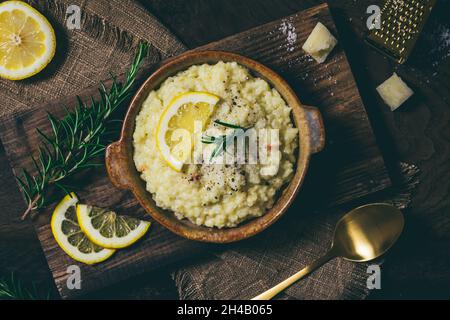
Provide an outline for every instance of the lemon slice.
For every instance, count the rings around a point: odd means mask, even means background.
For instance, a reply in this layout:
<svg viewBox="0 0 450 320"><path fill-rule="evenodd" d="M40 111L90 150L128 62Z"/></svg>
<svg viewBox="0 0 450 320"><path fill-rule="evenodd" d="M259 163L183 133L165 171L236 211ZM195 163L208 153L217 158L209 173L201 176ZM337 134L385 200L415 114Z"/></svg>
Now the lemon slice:
<svg viewBox="0 0 450 320"><path fill-rule="evenodd" d="M18 80L27 78L40 72L51 60L55 54L56 42L56 38L53 28L45 17L35 9L29 5L21 1L7 1L0 4L0 77L6 78L12 80Z"/></svg>
<svg viewBox="0 0 450 320"><path fill-rule="evenodd" d="M200 130L203 130L210 119L217 103L221 99L217 96L206 92L188 92L175 97L169 104L160 117L156 133L157 146L163 158L172 169L176 171L181 171L183 165L191 155L193 146L192 135L195 129L195 122L198 121L201 127Z"/></svg>
<svg viewBox="0 0 450 320"><path fill-rule="evenodd" d="M109 210L91 206L79 204L76 210L79 223L81 228L86 235L93 243L106 248L124 248L134 243L142 237L146 233L150 226L150 222L141 220L128 216L118 215L114 212Z"/></svg>
<svg viewBox="0 0 450 320"><path fill-rule="evenodd" d="M72 193L66 196L56 207L54 210L51 221L51 227L54 238L65 253L75 260L87 264L93 264L101 262L110 257L115 251L115 250L103 248L89 241L82 231L78 223L75 207L78 201L76 194Z"/></svg>

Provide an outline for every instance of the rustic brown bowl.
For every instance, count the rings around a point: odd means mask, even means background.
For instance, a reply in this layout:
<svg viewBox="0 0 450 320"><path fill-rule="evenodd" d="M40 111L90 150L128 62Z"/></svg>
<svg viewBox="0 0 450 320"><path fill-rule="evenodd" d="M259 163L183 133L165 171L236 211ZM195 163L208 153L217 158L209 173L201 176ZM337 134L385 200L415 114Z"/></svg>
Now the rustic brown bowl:
<svg viewBox="0 0 450 320"><path fill-rule="evenodd" d="M189 239L207 242L222 243L232 242L247 238L261 232L276 221L287 209L294 199L304 179L307 170L311 155L323 149L325 141L324 127L320 113L316 108L302 105L292 89L277 73L257 62L248 58L233 53L214 51L190 51L167 61L148 78L135 95L130 105L123 124L120 140L108 146L106 154L106 165L108 173L113 184L119 188L131 190L145 210L158 222L175 233ZM292 116L299 131L299 147L295 173L289 184L284 188L274 206L261 217L252 219L233 228L218 229L195 225L186 219L182 220L177 219L173 213L162 209L156 206L151 194L147 191L144 183L134 165L132 139L135 128L135 119L150 91L158 88L165 79L191 66L206 63L215 63L219 61L229 62L233 61L248 68L254 75L264 79L279 92L289 106L293 109Z"/></svg>

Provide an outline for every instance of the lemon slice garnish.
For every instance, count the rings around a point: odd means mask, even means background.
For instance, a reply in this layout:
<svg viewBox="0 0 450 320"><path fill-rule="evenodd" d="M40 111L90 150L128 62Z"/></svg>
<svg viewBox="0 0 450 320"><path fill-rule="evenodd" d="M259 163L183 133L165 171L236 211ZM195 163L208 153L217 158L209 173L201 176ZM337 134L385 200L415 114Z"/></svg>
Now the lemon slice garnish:
<svg viewBox="0 0 450 320"><path fill-rule="evenodd" d="M55 32L46 18L34 8L27 4L21 1L7 1L0 4L0 77L6 78L12 80L18 80L30 77L41 71L51 60L55 54L56 42Z"/></svg>
<svg viewBox="0 0 450 320"><path fill-rule="evenodd" d="M115 249L127 247L139 240L148 230L150 226L150 222L141 220L128 216L118 215L114 212L109 210L87 205L79 204L77 207L76 212L81 229L92 242L102 247Z"/></svg>
<svg viewBox="0 0 450 320"><path fill-rule="evenodd" d="M76 261L88 264L93 264L101 262L110 257L116 250L106 249L91 242L82 231L78 223L75 207L76 207L78 200L75 194L72 193L66 196L56 207L54 210L51 221L51 230L56 241L63 251Z"/></svg>
<svg viewBox="0 0 450 320"><path fill-rule="evenodd" d="M156 135L157 146L163 158L170 167L176 171L180 171L190 156L193 148L193 141L192 136L194 132L196 120L202 126L199 129L203 130L210 119L216 105L221 98L213 94L205 92L187 92L175 97L169 104L163 112L159 120Z"/></svg>

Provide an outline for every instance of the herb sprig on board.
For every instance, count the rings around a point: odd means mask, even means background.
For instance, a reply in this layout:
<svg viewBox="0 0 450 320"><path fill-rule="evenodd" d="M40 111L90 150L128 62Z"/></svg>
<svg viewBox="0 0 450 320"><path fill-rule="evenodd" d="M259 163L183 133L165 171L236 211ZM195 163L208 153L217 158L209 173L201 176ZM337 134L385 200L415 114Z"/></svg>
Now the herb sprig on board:
<svg viewBox="0 0 450 320"><path fill-rule="evenodd" d="M250 128L246 128L238 125L232 124L219 120L215 120L214 123L229 128L234 129L233 132L227 135L214 136L206 135L202 135L201 142L205 144L215 144L216 146L212 152L210 157L210 161L216 157L220 156L222 153L227 151L227 147L231 145L234 139L239 137L245 133Z"/></svg>
<svg viewBox="0 0 450 320"><path fill-rule="evenodd" d="M12 273L9 279L0 279L0 300L50 300L50 291L45 295L40 294L33 283L32 290L27 287Z"/></svg>
<svg viewBox="0 0 450 320"><path fill-rule="evenodd" d="M99 89L100 98L96 100L92 98L87 104L80 97L73 112L66 109L66 114L63 118L58 119L49 113L48 117L51 127L51 134L46 134L38 129L38 133L41 139L41 144L38 148L38 157L31 156L36 174L32 175L28 170L24 169L16 178L27 202L28 206L21 219L25 219L33 210L38 210L45 206L49 188L57 188L68 194L67 179L83 169L102 166L98 159L103 153L111 138L111 128L117 120L111 119L114 112L126 99L130 97L137 73L148 53L148 44L140 43L135 57L130 68L127 73L123 82L118 81L113 75L113 82L109 90L102 83Z"/></svg>

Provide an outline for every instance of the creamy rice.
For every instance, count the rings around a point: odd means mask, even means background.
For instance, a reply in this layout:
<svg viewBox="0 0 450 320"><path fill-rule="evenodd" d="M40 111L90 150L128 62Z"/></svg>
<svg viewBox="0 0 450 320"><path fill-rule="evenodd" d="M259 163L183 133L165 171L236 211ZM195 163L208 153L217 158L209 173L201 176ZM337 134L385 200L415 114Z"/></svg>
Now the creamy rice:
<svg viewBox="0 0 450 320"><path fill-rule="evenodd" d="M152 91L144 103L140 112L136 119L136 127L133 138L134 148L134 161L137 169L146 183L146 187L159 207L173 211L179 219L186 218L196 224L211 227L233 227L247 219L261 216L274 205L277 191L292 178L295 164L298 132L294 126L290 117L291 109L276 90L270 87L266 81L252 76L247 69L234 62L230 63L220 62L214 65L196 65L165 80L158 90ZM175 96L188 91L200 91L212 93L222 98L216 107L212 118L246 127L252 127L256 129L279 129L279 165L267 164L255 164L235 165L215 164L203 165L187 164L182 172L173 171L163 159L157 147L155 138L157 125L163 110ZM211 122L209 130L215 125Z"/></svg>

